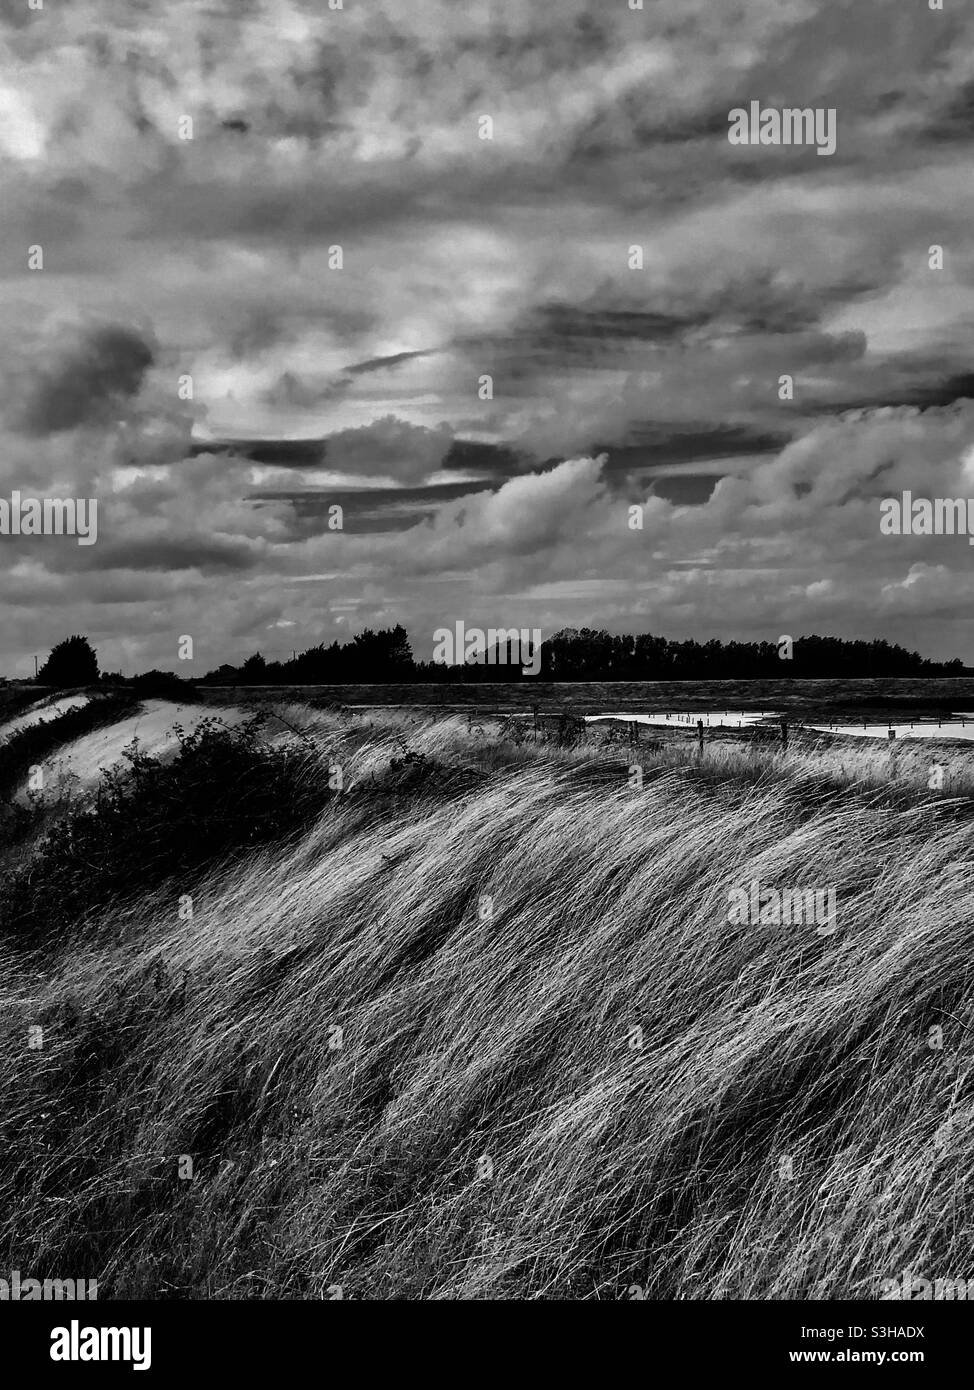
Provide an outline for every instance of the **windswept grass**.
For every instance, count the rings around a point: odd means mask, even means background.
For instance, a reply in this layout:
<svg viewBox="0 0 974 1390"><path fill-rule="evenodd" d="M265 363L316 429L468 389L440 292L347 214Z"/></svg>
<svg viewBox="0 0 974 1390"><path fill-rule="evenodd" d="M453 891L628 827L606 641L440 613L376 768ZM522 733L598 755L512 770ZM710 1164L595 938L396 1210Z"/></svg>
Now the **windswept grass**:
<svg viewBox="0 0 974 1390"><path fill-rule="evenodd" d="M32 940L59 939L25 955L10 904L0 911L3 1044L0 1054L0 1261L36 1276L98 1277L101 1297L312 1297L411 1298L616 1298L634 1285L656 1298L871 1298L906 1268L929 1277L974 1276L968 1167L973 1125L974 831L960 802L941 803L915 775L892 793L863 764L851 778L834 753L722 751L698 766L690 748L643 751L640 787L627 749L502 742L458 719L364 718L290 708L278 744L232 731L184 744L170 777L131 778L88 827L48 841L31 892ZM728 922L728 890L755 880L768 887L835 887L838 929ZM239 795L227 769L267 757L276 804L293 796L296 816L244 794L253 832L188 847L209 798L214 821L233 813ZM97 866L84 887L87 836L119 860L119 878ZM120 806L154 841L141 849L115 813ZM30 1027L41 1027L43 1047L28 1047ZM344 791L327 786L340 766Z"/></svg>

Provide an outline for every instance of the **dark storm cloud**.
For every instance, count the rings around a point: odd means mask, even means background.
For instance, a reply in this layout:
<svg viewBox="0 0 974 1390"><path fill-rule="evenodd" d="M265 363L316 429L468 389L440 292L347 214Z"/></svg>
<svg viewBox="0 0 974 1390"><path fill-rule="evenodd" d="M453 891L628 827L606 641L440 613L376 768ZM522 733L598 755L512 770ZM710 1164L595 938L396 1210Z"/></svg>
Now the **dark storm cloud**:
<svg viewBox="0 0 974 1390"><path fill-rule="evenodd" d="M259 440L232 439L194 443L191 455L225 454L237 456L256 462L279 467L312 468L324 465L327 440L321 439L263 439Z"/></svg>
<svg viewBox="0 0 974 1390"><path fill-rule="evenodd" d="M154 359L153 349L138 331L121 325L96 326L82 333L77 342L59 353L53 363L36 365L27 378L26 395L15 415L16 425L24 433L40 436L57 433L102 420L113 402L137 395L147 371Z"/></svg>
<svg viewBox="0 0 974 1390"><path fill-rule="evenodd" d="M938 382L905 384L899 388L868 396L832 396L827 400L810 405L809 410L816 414L828 414L837 411L878 409L902 406L916 407L922 410L949 406L963 400L974 399L974 372L960 372L952 375Z"/></svg>
<svg viewBox="0 0 974 1390"><path fill-rule="evenodd" d="M921 132L922 138L933 144L950 144L970 142L974 134L974 80L964 84L961 88L923 128Z"/></svg>
<svg viewBox="0 0 974 1390"><path fill-rule="evenodd" d="M648 495L659 497L676 506L702 506L710 500L716 486L720 479L720 475L688 475L668 476L652 480ZM639 500L641 494L633 490L633 500Z"/></svg>
<svg viewBox="0 0 974 1390"><path fill-rule="evenodd" d="M868 343L861 332L834 334L812 331L835 306L849 305L875 292L883 282L881 275L840 280L824 290L774 277L770 271L731 280L716 289L691 285L682 290L669 289L654 296L657 302L638 307L613 283L580 302L551 302L529 308L504 338L474 337L454 340L455 347L519 376L522 391L534 372L562 365L614 370L642 347L662 350L690 342L698 344L719 338L729 356L753 350L739 339L750 337L760 351L759 337L788 337L788 342L773 349L805 364L849 361L864 354Z"/></svg>
<svg viewBox="0 0 974 1390"><path fill-rule="evenodd" d="M444 470L452 470L481 475L496 479L510 477L525 470L528 461L524 454L504 445L461 439L455 439L445 457L442 466Z"/></svg>
<svg viewBox="0 0 974 1390"><path fill-rule="evenodd" d="M637 119L632 130L637 144L650 145L676 143L683 144L699 140L726 139L728 124L726 104L717 108L689 117L677 117L667 118L665 114L655 120Z"/></svg>
<svg viewBox="0 0 974 1390"><path fill-rule="evenodd" d="M884 404L899 404L916 405L923 409L935 406L949 406L960 400L974 399L974 372L962 372L951 376L939 383L916 388L911 392L906 393L906 399L899 401L884 402Z"/></svg>
<svg viewBox="0 0 974 1390"><path fill-rule="evenodd" d="M815 327L833 307L852 304L878 291L889 282L891 272L876 263L868 276L862 271L854 278L837 277L830 284L811 286L793 278L790 282L777 281L771 272L760 273L731 282L707 302L707 313L712 320L733 324L743 333L792 334Z"/></svg>
<svg viewBox="0 0 974 1390"><path fill-rule="evenodd" d="M190 449L191 457L218 454L231 455L266 465L299 470L321 468L329 465L327 438L312 439L238 439L195 442ZM505 478L523 470L527 463L526 455L505 446L459 438L451 441L440 466L445 471L482 474L486 477ZM377 494L382 490L369 490Z"/></svg>
<svg viewBox="0 0 974 1390"><path fill-rule="evenodd" d="M344 371L349 376L357 376L391 368L408 361L423 358L432 354L432 349L403 352L388 356L372 358L346 367Z"/></svg>
<svg viewBox="0 0 974 1390"><path fill-rule="evenodd" d="M352 489L346 488L330 488L321 492L257 491L248 495L254 500L288 503L293 510L294 522L291 538L296 540L327 533L331 507L337 504L343 508L343 531L349 534L375 534L408 530L420 523L432 520L443 504L490 489L491 484L485 481L430 485L422 487Z"/></svg>
<svg viewBox="0 0 974 1390"><path fill-rule="evenodd" d="M36 21L37 12L28 8L27 0L0 0L0 20L4 24L9 25L16 29L27 27Z"/></svg>
<svg viewBox="0 0 974 1390"><path fill-rule="evenodd" d="M106 539L99 542L93 564L100 570L127 570L172 571L195 569L207 575L250 570L260 561L260 547L246 541L199 535L177 537L156 537L141 539Z"/></svg>
<svg viewBox="0 0 974 1390"><path fill-rule="evenodd" d="M754 430L746 426L719 425L709 429L682 429L677 425L667 425L662 422L648 422L632 430L632 442L599 444L591 451L597 454L605 452L608 456L607 471L616 473L675 464L690 464L744 455L776 454L790 441L791 433Z"/></svg>
<svg viewBox="0 0 974 1390"><path fill-rule="evenodd" d="M708 321L709 315L704 308L682 314L636 310L591 309L567 304L551 304L537 310L530 328L529 341L536 349L552 344L571 350L614 340L660 343L679 339L692 329L698 328Z"/></svg>

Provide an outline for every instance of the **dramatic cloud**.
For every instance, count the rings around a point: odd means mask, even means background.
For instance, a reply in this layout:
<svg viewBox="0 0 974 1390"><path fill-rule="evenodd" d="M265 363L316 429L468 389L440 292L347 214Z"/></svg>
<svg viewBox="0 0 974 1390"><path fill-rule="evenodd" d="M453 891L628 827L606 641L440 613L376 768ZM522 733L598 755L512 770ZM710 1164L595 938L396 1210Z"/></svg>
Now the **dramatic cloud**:
<svg viewBox="0 0 974 1390"><path fill-rule="evenodd" d="M369 425L337 433L328 439L327 458L329 466L340 472L356 475L393 476L406 483L421 481L437 470L446 457L453 440L452 432L445 426L435 429L411 425L390 415L380 418Z"/></svg>
<svg viewBox="0 0 974 1390"><path fill-rule="evenodd" d="M10 402L13 429L32 435L54 434L89 424L111 421L113 407L121 399L136 396L153 358L152 347L136 332L119 324L88 327L66 346L49 343L50 360L20 367L14 377L14 385L19 388L19 398Z"/></svg>
<svg viewBox="0 0 974 1390"><path fill-rule="evenodd" d="M99 499L99 544L83 549L60 538L0 538L4 614L0 674L32 670L32 654L73 630L89 631L107 665L172 665L179 633L193 632L204 668L262 646L268 655L368 625L403 621L420 646L450 616L476 623L553 627L584 622L726 638L811 630L889 638L974 662L968 623L971 550L961 538L880 536L877 499L900 490L954 497L971 489L974 304L974 13L872 0L685 0L679 7L543 0L468 7L449 0L372 0L331 11L323 0L78 0L41 10L0 2L0 296L0 443L5 490ZM751 103L836 109L837 151L728 143L728 112ZM630 529L628 507L639 504L644 529ZM346 527L328 526L337 503Z"/></svg>

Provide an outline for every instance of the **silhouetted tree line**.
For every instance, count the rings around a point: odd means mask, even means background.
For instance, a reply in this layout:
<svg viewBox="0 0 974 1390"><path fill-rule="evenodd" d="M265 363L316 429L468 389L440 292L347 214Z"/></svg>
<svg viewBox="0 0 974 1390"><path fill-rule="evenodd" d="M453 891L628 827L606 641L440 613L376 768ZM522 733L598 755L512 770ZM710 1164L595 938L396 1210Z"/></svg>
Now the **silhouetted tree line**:
<svg viewBox="0 0 974 1390"><path fill-rule="evenodd" d="M250 685L491 682L523 680L570 681L660 681L780 678L946 677L964 675L965 667L959 659L938 663L884 640L856 641L814 635L794 640L791 659L781 659L776 643L675 641L650 634L611 634L604 630L566 628L542 642L540 674L524 677L521 666L531 658L508 645L503 653L494 648L487 656L506 660L454 665L414 660L406 628L399 624L392 629L362 631L347 643L318 644L287 661L269 661L257 651L237 667L226 663L203 677L202 683ZM39 674L37 683L62 687L89 685L99 680L97 657L87 638L77 635L57 644ZM132 677L106 673L99 678L104 684L133 686L138 693L177 694L187 684L174 673L155 670Z"/></svg>
<svg viewBox="0 0 974 1390"><path fill-rule="evenodd" d="M962 675L965 668L959 659L939 664L885 640L855 641L815 635L794 640L792 659L781 659L776 643L674 641L649 634L611 634L604 630L566 628L541 644L541 672L535 677L523 677L521 666L529 657L509 648L500 654L507 660L450 665L414 660L406 630L399 624L394 629L361 632L349 643L316 646L288 661L267 661L257 652L239 667L223 666L205 677L206 682L256 684L424 683L491 682L526 679L556 681L627 681L789 678L941 677Z"/></svg>
<svg viewBox="0 0 974 1390"><path fill-rule="evenodd" d="M864 641L814 635L795 639L790 658L783 659L777 644L769 642L676 641L650 634L618 635L587 629L564 629L542 646L542 674L550 680L704 680L770 678L818 678L912 676L940 677L963 674L964 666L958 658L946 663L932 662L913 652L884 640Z"/></svg>
<svg viewBox="0 0 974 1390"><path fill-rule="evenodd" d="M320 644L301 653L289 661L268 661L258 652L247 658L240 667L225 664L204 678L205 683L280 684L385 683L409 682L418 679L406 628L398 625L391 629L376 631L367 629L345 644L334 642L327 646Z"/></svg>

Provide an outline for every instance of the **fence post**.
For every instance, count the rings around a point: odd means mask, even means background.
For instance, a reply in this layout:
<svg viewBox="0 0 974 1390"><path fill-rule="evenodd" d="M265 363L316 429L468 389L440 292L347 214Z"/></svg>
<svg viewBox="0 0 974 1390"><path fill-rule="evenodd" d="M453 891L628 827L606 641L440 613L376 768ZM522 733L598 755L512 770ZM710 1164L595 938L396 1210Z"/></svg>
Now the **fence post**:
<svg viewBox="0 0 974 1390"><path fill-rule="evenodd" d="M537 734L539 730L539 704L533 704L533 712L534 730Z"/></svg>
<svg viewBox="0 0 974 1390"><path fill-rule="evenodd" d="M697 728L698 748L701 755L702 755L704 746L704 724L702 719L697 719Z"/></svg>
<svg viewBox="0 0 974 1390"><path fill-rule="evenodd" d="M781 741L783 751L787 751L788 745L788 724L787 719L783 718L780 720L781 726Z"/></svg>

